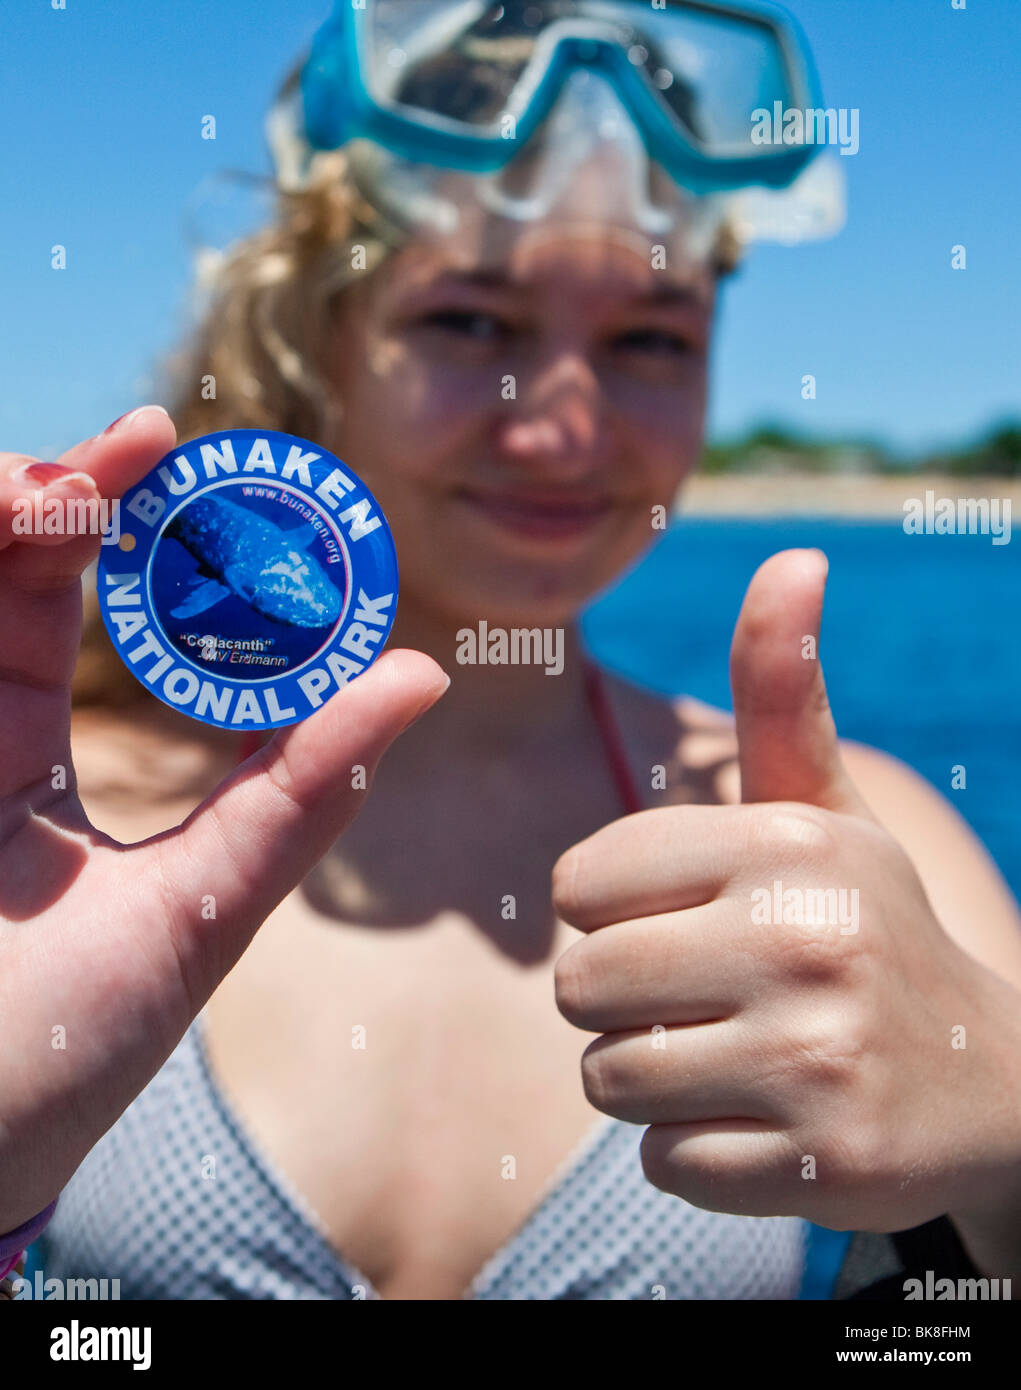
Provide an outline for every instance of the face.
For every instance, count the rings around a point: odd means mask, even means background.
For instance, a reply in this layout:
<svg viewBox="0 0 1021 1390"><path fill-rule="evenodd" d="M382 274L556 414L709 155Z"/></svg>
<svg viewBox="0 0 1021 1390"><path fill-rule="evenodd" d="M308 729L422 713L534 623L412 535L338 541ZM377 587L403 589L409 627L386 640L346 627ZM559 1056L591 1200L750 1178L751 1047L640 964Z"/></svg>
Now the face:
<svg viewBox="0 0 1021 1390"><path fill-rule="evenodd" d="M401 572L401 601L442 622L558 626L641 555L656 539L654 508L670 508L678 487L696 463L702 439L714 285L708 268L680 283L614 237L562 233L524 236L496 251L477 240L419 241L408 245L340 298L330 382L344 404L344 421L335 450L374 491L393 528Z"/></svg>

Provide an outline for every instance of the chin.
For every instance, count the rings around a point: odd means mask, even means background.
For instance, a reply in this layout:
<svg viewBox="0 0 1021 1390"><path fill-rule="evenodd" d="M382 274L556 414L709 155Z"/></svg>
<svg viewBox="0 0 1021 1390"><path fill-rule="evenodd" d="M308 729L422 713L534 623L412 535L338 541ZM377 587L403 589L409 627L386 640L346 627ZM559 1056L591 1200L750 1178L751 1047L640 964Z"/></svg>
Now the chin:
<svg viewBox="0 0 1021 1390"><path fill-rule="evenodd" d="M418 590L422 603L453 629L476 626L481 619L491 627L535 627L554 628L570 626L593 597L617 578L617 572L605 573L601 570L581 574L521 573L494 583L494 575L467 577L459 582L447 572L443 578L449 581L441 592L426 594Z"/></svg>
<svg viewBox="0 0 1021 1390"><path fill-rule="evenodd" d="M413 529L419 545L402 545L400 535L396 535L401 576L400 601L440 618L453 631L485 620L492 627L562 627L571 624L594 597L610 587L642 557L662 533L650 530L650 509L642 504L616 516L591 536L506 535L496 526L483 535L470 524L453 527L443 524L448 518L436 517ZM429 537L429 547L422 547L422 538Z"/></svg>

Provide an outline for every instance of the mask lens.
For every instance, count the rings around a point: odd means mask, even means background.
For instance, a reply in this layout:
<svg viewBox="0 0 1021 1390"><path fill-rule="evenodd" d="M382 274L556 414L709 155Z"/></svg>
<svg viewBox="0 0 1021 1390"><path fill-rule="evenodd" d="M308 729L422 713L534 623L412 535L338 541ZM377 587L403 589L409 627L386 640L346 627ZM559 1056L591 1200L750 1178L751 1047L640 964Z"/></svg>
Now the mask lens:
<svg viewBox="0 0 1021 1390"><path fill-rule="evenodd" d="M509 109L536 48L541 24L523 24L523 13L530 7L470 0L460 3L443 0L378 0L366 16L363 62L372 98L396 104L417 116L439 117L487 132ZM513 11L519 11L519 22L513 22Z"/></svg>
<svg viewBox="0 0 1021 1390"><path fill-rule="evenodd" d="M571 38L580 61L592 60L598 52L598 41L586 53L586 38L619 46L673 120L707 155L762 155L765 147L751 143L752 111L775 103L795 104L796 96L786 57L775 31L765 22L677 4L653 12L645 0L462 0L376 0L365 17L363 63L373 98L400 107L418 119L439 118L491 136L503 115L520 116L560 41Z"/></svg>
<svg viewBox="0 0 1021 1390"><path fill-rule="evenodd" d="M707 153L731 155L757 153L762 148L751 143L752 111L780 100L785 106L793 102L794 95L783 51L774 33L764 25L706 12L676 9L657 13L627 53L631 62L642 67L646 77L683 128Z"/></svg>

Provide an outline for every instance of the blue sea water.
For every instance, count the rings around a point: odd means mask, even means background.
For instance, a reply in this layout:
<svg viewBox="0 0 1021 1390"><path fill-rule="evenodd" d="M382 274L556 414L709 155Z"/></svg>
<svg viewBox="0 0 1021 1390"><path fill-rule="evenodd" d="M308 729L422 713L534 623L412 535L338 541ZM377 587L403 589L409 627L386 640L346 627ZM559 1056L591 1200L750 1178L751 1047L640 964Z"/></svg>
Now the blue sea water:
<svg viewBox="0 0 1021 1390"><path fill-rule="evenodd" d="M743 595L756 566L771 554L789 547L814 546L826 551L831 565L819 648L839 734L893 753L917 770L949 799L987 846L1016 895L1021 897L1021 731L1018 710L1021 685L1021 568L1013 544L993 546L990 536L906 536L899 524L807 518L748 520L680 518L638 567L588 609L582 627L591 650L609 667L650 688L669 694L688 693L729 710L728 647ZM950 770L957 764L966 769L966 789L952 790Z"/></svg>

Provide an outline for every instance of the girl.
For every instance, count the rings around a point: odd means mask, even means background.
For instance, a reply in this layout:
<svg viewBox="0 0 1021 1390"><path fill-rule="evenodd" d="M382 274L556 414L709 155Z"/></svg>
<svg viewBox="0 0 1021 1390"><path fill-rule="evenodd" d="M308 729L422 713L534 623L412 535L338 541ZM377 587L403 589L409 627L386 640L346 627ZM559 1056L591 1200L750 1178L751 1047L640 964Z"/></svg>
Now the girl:
<svg viewBox="0 0 1021 1390"><path fill-rule="evenodd" d="M2 456L3 517L21 496L118 496L180 440L230 427L279 428L325 444L367 481L391 522L402 572L392 649L314 715L259 746L190 721L150 697L103 644L90 594L73 719L69 688L79 642L80 577L98 549L90 538L3 535L0 1009L7 1038L0 1073L0 1270L36 1237L45 1277L119 1279L124 1298L787 1298L852 1294L912 1262L905 1242L853 1243L833 1232L922 1232L940 1272L1018 1273L1020 934L1010 897L984 852L946 804L906 768L871 750L837 745L818 662L802 656L819 623L826 566L816 551L775 555L753 579L734 635L734 719L688 698L669 702L594 668L577 638L578 610L644 553L701 449L714 304L739 240L742 189L791 186L813 151L751 144L751 108L812 104L807 64L785 28L731 5L378 3L361 12L342 2L272 115L281 193L278 218L224 261L194 347L179 360L173 410L139 409L49 464ZM813 932L752 912L757 893L778 881L794 892L854 888L862 908L856 929ZM563 632L564 667L459 663L461 635L480 623Z"/></svg>

